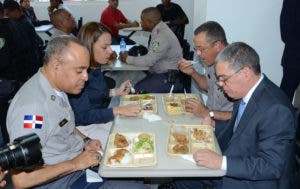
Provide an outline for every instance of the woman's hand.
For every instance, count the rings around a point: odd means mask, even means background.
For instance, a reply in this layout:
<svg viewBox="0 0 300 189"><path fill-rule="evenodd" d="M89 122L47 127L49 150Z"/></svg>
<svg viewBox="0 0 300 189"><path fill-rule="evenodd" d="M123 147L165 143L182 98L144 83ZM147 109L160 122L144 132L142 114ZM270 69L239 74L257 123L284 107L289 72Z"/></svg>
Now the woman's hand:
<svg viewBox="0 0 300 189"><path fill-rule="evenodd" d="M131 85L130 84L130 80L126 80L128 81L123 82L119 88L117 89L116 90L116 94L117 96L121 96L129 94Z"/></svg>
<svg viewBox="0 0 300 189"><path fill-rule="evenodd" d="M129 105L117 107L114 107L113 109L114 115L122 115L131 117L135 117L139 115L142 110L142 106L140 105L135 104L131 104Z"/></svg>

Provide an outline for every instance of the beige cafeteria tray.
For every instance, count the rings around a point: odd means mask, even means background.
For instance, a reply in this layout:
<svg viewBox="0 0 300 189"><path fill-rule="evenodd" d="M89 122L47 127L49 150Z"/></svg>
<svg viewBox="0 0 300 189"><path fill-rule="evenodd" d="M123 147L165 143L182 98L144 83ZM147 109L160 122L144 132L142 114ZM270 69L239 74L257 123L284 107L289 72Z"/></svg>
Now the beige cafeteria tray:
<svg viewBox="0 0 300 189"><path fill-rule="evenodd" d="M105 155L104 164L109 167L138 167L153 166L157 164L156 151L155 137L154 133L114 133L110 135Z"/></svg>

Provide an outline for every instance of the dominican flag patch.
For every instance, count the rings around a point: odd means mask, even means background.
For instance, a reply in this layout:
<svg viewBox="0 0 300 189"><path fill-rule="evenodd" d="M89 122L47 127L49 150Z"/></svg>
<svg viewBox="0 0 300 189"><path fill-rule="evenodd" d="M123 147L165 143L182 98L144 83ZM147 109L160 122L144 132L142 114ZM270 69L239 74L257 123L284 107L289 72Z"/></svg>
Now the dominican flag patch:
<svg viewBox="0 0 300 189"><path fill-rule="evenodd" d="M43 124L43 116L37 115L25 115L24 118L24 128L33 129L41 129Z"/></svg>

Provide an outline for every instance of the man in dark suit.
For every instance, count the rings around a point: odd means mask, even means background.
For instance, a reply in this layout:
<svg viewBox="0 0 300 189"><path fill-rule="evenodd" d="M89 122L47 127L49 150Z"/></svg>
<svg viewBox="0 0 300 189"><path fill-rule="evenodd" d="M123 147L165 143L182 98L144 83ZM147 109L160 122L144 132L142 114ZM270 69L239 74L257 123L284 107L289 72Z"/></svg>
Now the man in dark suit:
<svg viewBox="0 0 300 189"><path fill-rule="evenodd" d="M280 28L282 41L284 42L285 46L282 58L281 64L283 68L283 75L280 87L287 95L291 102L293 100L294 94L300 82L300 56L299 52L300 48L300 10L299 12L300 6L300 0L284 0L280 17Z"/></svg>
<svg viewBox="0 0 300 189"><path fill-rule="evenodd" d="M175 182L176 188L201 188L201 186L209 185L218 188L229 189L236 188L275 189L289 189L293 188L294 145L296 125L295 113L291 104L284 93L261 72L260 68L259 57L255 50L246 44L241 42L237 42L230 45L221 51L216 60L216 69L217 83L224 91L227 95L236 100L233 111L233 115L227 126L221 132L217 138L223 153L223 157L209 150L198 150L194 155L194 159L197 165L206 167L212 169L221 169L226 171L226 176L210 180L201 180L179 181ZM209 117L204 119L207 123L211 121Z"/></svg>

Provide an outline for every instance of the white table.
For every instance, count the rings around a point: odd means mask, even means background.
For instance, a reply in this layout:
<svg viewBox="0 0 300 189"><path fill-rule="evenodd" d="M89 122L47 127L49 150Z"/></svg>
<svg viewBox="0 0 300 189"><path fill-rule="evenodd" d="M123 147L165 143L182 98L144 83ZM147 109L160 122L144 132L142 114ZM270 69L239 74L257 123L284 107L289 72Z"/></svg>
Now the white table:
<svg viewBox="0 0 300 189"><path fill-rule="evenodd" d="M38 33L45 33L49 35L50 37L51 35L51 33L49 32L54 26L51 24L47 24L49 25L43 25L35 27L35 31Z"/></svg>
<svg viewBox="0 0 300 189"><path fill-rule="evenodd" d="M163 111L162 94L156 94L157 98L158 111L158 115L162 117L162 121L148 122L147 120L134 118L116 118L114 122L112 131L113 133L120 132L154 132L156 140L157 160L157 165L153 167L127 168L113 168L105 166L103 161L99 170L99 174L104 177L216 177L225 175L225 172L221 170L212 170L202 167L197 166L196 164L187 160L177 157L171 157L167 155L167 146L169 131L169 129L172 123L181 124L200 124L200 118L196 117L192 115L178 116L169 116ZM217 143L217 145L217 151L221 151Z"/></svg>
<svg viewBox="0 0 300 189"><path fill-rule="evenodd" d="M136 27L132 27L126 28L121 29L121 31L126 32L130 32L127 36L129 39L135 32L140 31L142 31L142 27L140 26Z"/></svg>
<svg viewBox="0 0 300 189"><path fill-rule="evenodd" d="M149 67L143 66L130 65L125 63L123 63L117 58L117 59L115 63L102 65L101 68L104 71L144 71L149 70ZM118 45L111 45L112 50L115 51L118 55L120 52L120 46ZM126 50L128 50L134 45L127 45L126 48Z"/></svg>

